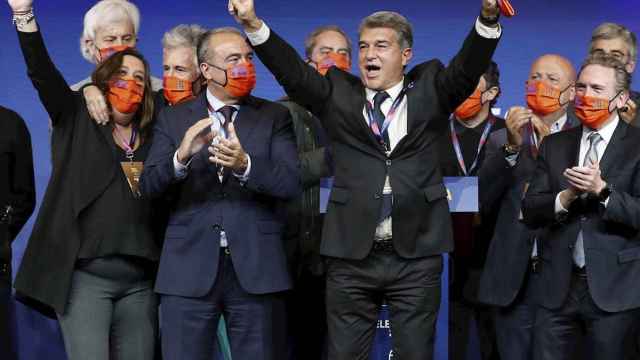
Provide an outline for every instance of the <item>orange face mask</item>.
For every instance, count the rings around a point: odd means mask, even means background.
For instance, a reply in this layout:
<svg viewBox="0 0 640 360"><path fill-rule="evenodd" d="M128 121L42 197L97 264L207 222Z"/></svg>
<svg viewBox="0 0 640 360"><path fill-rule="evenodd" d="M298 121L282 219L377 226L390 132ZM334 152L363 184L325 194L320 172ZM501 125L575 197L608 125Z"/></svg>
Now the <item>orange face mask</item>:
<svg viewBox="0 0 640 360"><path fill-rule="evenodd" d="M116 45L118 46L113 46L99 49L99 57L101 57L97 60L100 62L104 61L114 54L118 52L126 50L133 47L126 45Z"/></svg>
<svg viewBox="0 0 640 360"><path fill-rule="evenodd" d="M194 98L192 86L192 82L188 81L172 76L165 76L163 79L163 93L165 98L171 105L175 105L181 102L187 101Z"/></svg>
<svg viewBox="0 0 640 360"><path fill-rule="evenodd" d="M473 94L468 98L455 110L454 114L458 120L468 120L472 118L480 112L483 106L482 97L483 91L482 93L477 87Z"/></svg>
<svg viewBox="0 0 640 360"><path fill-rule="evenodd" d="M117 79L110 84L108 91L108 100L112 106L114 108L121 113L126 114L130 114L136 112L143 99L143 87L131 79Z"/></svg>
<svg viewBox="0 0 640 360"><path fill-rule="evenodd" d="M351 63L346 55L334 52L330 52L327 57L319 63L314 63L317 70L320 74L324 76L332 66L336 66L339 70L340 69L344 71L349 71L351 67Z"/></svg>
<svg viewBox="0 0 640 360"><path fill-rule="evenodd" d="M227 92L234 97L241 98L249 95L254 88L256 83L256 75L255 68L252 62L247 62L243 63L240 63L236 65L231 65L226 69L210 64L208 65L225 72L226 79L224 84L217 83L220 85L224 87Z"/></svg>
<svg viewBox="0 0 640 360"><path fill-rule="evenodd" d="M541 81L531 81L527 83L526 99L528 106L535 113L542 116L548 115L559 110L564 104L562 104L560 98L563 92L567 90L568 88L562 91L547 84Z"/></svg>
<svg viewBox="0 0 640 360"><path fill-rule="evenodd" d="M575 113L583 125L592 129L599 129L606 120L610 117L611 111L609 110L611 101L607 99L600 98L581 95L577 95L574 102L575 108ZM612 98L615 99L619 94Z"/></svg>

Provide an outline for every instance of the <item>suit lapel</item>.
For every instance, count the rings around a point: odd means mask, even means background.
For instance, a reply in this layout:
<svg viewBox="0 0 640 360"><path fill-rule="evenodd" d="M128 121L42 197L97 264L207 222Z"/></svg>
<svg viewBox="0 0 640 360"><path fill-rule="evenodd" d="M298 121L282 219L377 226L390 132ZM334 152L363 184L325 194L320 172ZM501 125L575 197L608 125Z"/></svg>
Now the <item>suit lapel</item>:
<svg viewBox="0 0 640 360"><path fill-rule="evenodd" d="M624 121L620 120L612 136L600 161L600 169L603 177L605 177L610 170L616 159L624 158L623 154L625 147L623 142L626 134L628 125Z"/></svg>

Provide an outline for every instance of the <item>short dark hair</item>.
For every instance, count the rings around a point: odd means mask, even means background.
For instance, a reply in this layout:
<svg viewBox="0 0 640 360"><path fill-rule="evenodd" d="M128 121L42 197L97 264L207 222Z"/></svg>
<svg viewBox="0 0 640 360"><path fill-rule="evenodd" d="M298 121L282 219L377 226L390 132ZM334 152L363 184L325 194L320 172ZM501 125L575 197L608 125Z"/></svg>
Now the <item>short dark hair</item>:
<svg viewBox="0 0 640 360"><path fill-rule="evenodd" d="M486 70L482 76L486 83L486 91L493 87L498 87L498 93L495 99L490 102L492 107L496 102L501 93L500 80L500 73L498 65L492 60Z"/></svg>
<svg viewBox="0 0 640 360"><path fill-rule="evenodd" d="M241 31L234 27L221 27L206 31L205 33L200 36L197 47L197 56L198 64L207 63L210 59L209 49L208 47L210 38L216 34L225 33L229 33L236 34L244 38L245 38L244 34Z"/></svg>
<svg viewBox="0 0 640 360"><path fill-rule="evenodd" d="M313 50L316 46L316 38L323 33L332 31L340 34L345 40L347 44L348 53L350 58L352 57L352 43L350 39L347 35L341 28L336 25L325 25L327 26L322 26L315 29L307 36L304 43L305 47L305 56L310 59L312 55Z"/></svg>
<svg viewBox="0 0 640 360"><path fill-rule="evenodd" d="M364 29L383 28L391 28L396 32L401 49L412 48L413 44L413 36L412 27L408 20L405 17L398 13L390 11L380 11L372 14L363 19L359 27L359 35L361 35Z"/></svg>
<svg viewBox="0 0 640 360"><path fill-rule="evenodd" d="M130 48L114 54L99 64L91 75L92 82L105 94L108 92L111 82L117 78L125 56L132 56L138 59L143 63L145 71L144 82L144 90L142 102L133 120L137 124L141 134L145 136L149 135L151 130L149 125L152 123L154 115L154 103L152 91L150 66L143 56L136 49Z"/></svg>

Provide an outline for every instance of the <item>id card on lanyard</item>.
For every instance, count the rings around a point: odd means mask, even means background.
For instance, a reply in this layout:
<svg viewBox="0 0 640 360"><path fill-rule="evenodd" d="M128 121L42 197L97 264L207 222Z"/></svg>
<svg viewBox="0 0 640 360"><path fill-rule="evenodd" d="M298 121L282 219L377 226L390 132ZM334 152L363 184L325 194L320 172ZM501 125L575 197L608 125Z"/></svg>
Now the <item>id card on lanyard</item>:
<svg viewBox="0 0 640 360"><path fill-rule="evenodd" d="M142 197L139 188L140 177L144 167L143 162L139 161L134 161L135 146L137 139L138 132L136 128L133 128L131 132L131 138L127 141L120 132L116 126L114 130L122 145L126 153L126 158L129 160L121 162L121 165L131 191L135 198Z"/></svg>

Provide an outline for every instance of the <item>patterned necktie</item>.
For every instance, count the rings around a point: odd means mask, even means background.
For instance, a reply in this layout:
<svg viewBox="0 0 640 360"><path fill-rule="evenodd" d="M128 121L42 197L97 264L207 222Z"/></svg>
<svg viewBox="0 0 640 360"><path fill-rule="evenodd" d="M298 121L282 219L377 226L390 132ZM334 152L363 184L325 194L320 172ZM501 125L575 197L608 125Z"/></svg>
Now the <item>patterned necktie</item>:
<svg viewBox="0 0 640 360"><path fill-rule="evenodd" d="M583 162L583 166L587 167L597 163L598 161L598 152L597 147L599 143L603 140L600 134L596 132L593 132L587 136L590 143L589 149L588 149ZM583 233L581 229L578 234L576 242L573 251L573 258L574 262L579 268L583 268L586 263L584 248Z"/></svg>
<svg viewBox="0 0 640 360"><path fill-rule="evenodd" d="M223 138L228 138L229 134L229 124L233 123L232 119L234 112L238 110L235 107L226 105L219 109L218 112L222 114L224 118L224 123L223 121L222 127L224 131L221 135L225 137ZM219 164L217 172L219 178L222 179L224 174L224 167Z"/></svg>
<svg viewBox="0 0 640 360"><path fill-rule="evenodd" d="M374 109L373 113L374 119L381 133L382 133L385 116L381 109L381 105L386 99L390 97L390 96L386 91L382 91L375 94L373 101L374 101ZM386 149L390 151L390 142L387 130L382 134L383 135L383 139L386 145Z"/></svg>

